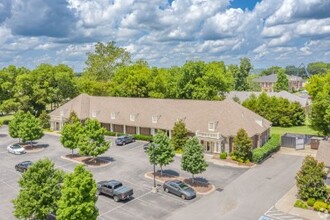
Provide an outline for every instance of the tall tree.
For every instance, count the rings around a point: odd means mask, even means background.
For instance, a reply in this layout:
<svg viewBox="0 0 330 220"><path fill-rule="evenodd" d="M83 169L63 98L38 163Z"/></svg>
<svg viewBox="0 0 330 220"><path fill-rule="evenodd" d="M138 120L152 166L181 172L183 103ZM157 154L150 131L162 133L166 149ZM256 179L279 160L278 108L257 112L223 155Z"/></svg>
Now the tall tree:
<svg viewBox="0 0 330 220"><path fill-rule="evenodd" d="M175 152L174 149L170 143L170 140L164 132L158 132L153 138L153 142L148 149L148 154L150 163L152 164L159 165L161 170L161 176L163 171L163 167L169 164L174 161Z"/></svg>
<svg viewBox="0 0 330 220"><path fill-rule="evenodd" d="M196 137L193 137L188 139L184 148L183 151L181 162L181 166L183 170L188 172L192 174L192 181L194 184L194 175L197 174L204 172L208 166L208 165L204 157L203 149L199 141Z"/></svg>
<svg viewBox="0 0 330 220"><path fill-rule="evenodd" d="M96 220L99 213L96 204L97 199L96 192L96 184L91 172L90 172L83 167L83 165L79 165L75 167L74 172L65 176L64 181L62 188L61 196L58 202L58 209L56 213L56 219L61 220L75 219L84 220Z"/></svg>
<svg viewBox="0 0 330 220"><path fill-rule="evenodd" d="M9 135L13 138L18 138L20 139L20 134L19 132L26 115L25 114L23 111L19 111L15 113L13 118L9 123ZM18 141L20 142L20 140Z"/></svg>
<svg viewBox="0 0 330 220"><path fill-rule="evenodd" d="M278 66L272 66L268 68L263 70L260 74L262 76L274 74L275 74L279 73L277 72L283 70L283 68Z"/></svg>
<svg viewBox="0 0 330 220"><path fill-rule="evenodd" d="M74 114L75 113L71 113L68 122L64 124L63 129L62 127L60 141L65 148L71 149L71 154L73 157L73 150L79 147L79 143L81 136L83 133L83 127L81 123L78 119Z"/></svg>
<svg viewBox="0 0 330 220"><path fill-rule="evenodd" d="M171 140L172 146L173 146L175 150L180 149L182 149L185 145L186 142L188 138L188 129L187 129L185 124L183 120L178 120L174 125Z"/></svg>
<svg viewBox="0 0 330 220"><path fill-rule="evenodd" d="M41 127L44 129L49 129L50 127L50 116L44 109L44 112L43 110L39 116L39 118L41 125Z"/></svg>
<svg viewBox="0 0 330 220"><path fill-rule="evenodd" d="M95 119L91 120L92 119L87 119L84 126L83 130L80 136L78 146L79 144L79 154L87 156L91 156L95 159L97 156L102 154L108 150L110 146L110 142L105 141L105 136L106 130L101 126L100 122Z"/></svg>
<svg viewBox="0 0 330 220"><path fill-rule="evenodd" d="M252 153L252 141L250 137L249 137L247 133L244 129L240 129L234 138L234 148L233 155L235 156L237 160L242 160L240 161L245 162L251 159Z"/></svg>
<svg viewBox="0 0 330 220"><path fill-rule="evenodd" d="M311 96L313 101L312 103L310 116L311 126L314 129L325 135L330 135L330 70L328 73L323 75L315 75L310 78L307 83L306 88Z"/></svg>
<svg viewBox="0 0 330 220"><path fill-rule="evenodd" d="M322 200L326 199L328 193L324 182L324 178L326 175L324 164L319 162L311 156L306 156L301 167L300 171L297 173L296 178L296 183L298 190L298 194L300 198L306 200L309 198L313 198L317 200L319 199Z"/></svg>
<svg viewBox="0 0 330 220"><path fill-rule="evenodd" d="M95 49L93 53L87 53L88 57L86 63L86 67L84 75L87 75L93 79L99 81L106 81L110 80L113 75L119 67L128 65L131 61L130 53L124 48L117 47L115 42L111 41L106 44L99 42L95 45Z"/></svg>
<svg viewBox="0 0 330 220"><path fill-rule="evenodd" d="M53 162L48 159L44 159L36 162L24 173L18 182L20 189L19 193L16 199L13 200L14 208L14 214L16 218L21 219L46 219L46 214L57 211L57 202L61 195L61 184L63 181L64 176L64 172L59 170L55 169Z"/></svg>
<svg viewBox="0 0 330 220"><path fill-rule="evenodd" d="M249 87L247 80L247 79L252 68L253 68L249 59L250 58L241 58L240 61L239 71L236 71L236 75L234 76L235 80L235 90L240 91L247 91Z"/></svg>
<svg viewBox="0 0 330 220"><path fill-rule="evenodd" d="M314 63L309 63L307 67L308 72L312 75L321 74L326 74L330 69L330 63L320 62L312 62Z"/></svg>
<svg viewBox="0 0 330 220"><path fill-rule="evenodd" d="M29 141L32 148L33 142L31 141L39 139L44 135L42 127L39 119L34 116L29 112L28 111L25 115L23 122L22 121L21 126L19 129L19 136L22 140L24 142Z"/></svg>
<svg viewBox="0 0 330 220"><path fill-rule="evenodd" d="M278 70L277 77L277 82L275 84L274 88L276 92L279 92L283 90L288 91L289 89L289 81L287 75L286 75L284 70L282 68L279 72Z"/></svg>

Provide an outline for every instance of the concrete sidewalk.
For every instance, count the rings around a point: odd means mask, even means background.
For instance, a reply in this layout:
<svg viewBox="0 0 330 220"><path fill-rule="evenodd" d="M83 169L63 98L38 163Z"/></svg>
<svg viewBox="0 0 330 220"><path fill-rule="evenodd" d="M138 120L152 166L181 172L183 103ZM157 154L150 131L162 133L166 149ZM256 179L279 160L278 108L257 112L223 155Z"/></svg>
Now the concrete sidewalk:
<svg viewBox="0 0 330 220"><path fill-rule="evenodd" d="M308 210L294 207L294 204L297 199L297 195L298 191L296 186L295 186L285 194L275 205L276 208L281 211L289 214L298 216L306 219L315 220L330 220L330 214L328 214L317 212L312 210Z"/></svg>

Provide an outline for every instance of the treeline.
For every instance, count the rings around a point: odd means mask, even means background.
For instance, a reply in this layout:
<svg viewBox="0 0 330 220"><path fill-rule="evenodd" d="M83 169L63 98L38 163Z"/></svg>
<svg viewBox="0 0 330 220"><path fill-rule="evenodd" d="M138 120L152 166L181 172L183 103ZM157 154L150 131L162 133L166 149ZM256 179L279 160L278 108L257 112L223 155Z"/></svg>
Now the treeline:
<svg viewBox="0 0 330 220"><path fill-rule="evenodd" d="M253 93L250 98L246 99L242 104L242 105L251 110L270 121L271 121L273 126L279 126L283 127L298 126L303 125L305 120L305 114L304 110L298 102L289 102L288 99L273 96L271 97L265 93L260 94L257 98Z"/></svg>

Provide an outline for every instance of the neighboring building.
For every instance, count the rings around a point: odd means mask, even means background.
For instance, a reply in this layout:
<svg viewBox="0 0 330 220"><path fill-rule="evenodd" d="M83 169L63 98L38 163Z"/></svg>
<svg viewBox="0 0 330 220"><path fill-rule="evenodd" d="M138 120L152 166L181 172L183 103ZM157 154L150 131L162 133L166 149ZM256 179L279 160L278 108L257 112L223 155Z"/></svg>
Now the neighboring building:
<svg viewBox="0 0 330 220"><path fill-rule="evenodd" d="M308 108L308 107L311 103L311 101L308 96L306 97L301 97L294 94L290 93L286 91L283 91L279 92L267 92L266 94L269 96L273 96L285 98L289 100L291 102L297 102L304 108ZM226 99L234 99L236 96L241 104L253 94L257 97L261 94L262 94L262 92L258 92L240 91L232 91L226 94Z"/></svg>
<svg viewBox="0 0 330 220"><path fill-rule="evenodd" d="M330 140L322 140L324 141L320 141L320 146L319 144L318 150L316 155L316 159L320 162L323 162L325 165L325 167L330 168Z"/></svg>
<svg viewBox="0 0 330 220"><path fill-rule="evenodd" d="M88 118L97 118L107 130L114 132L133 134L154 135L157 130L163 130L171 137L173 127L175 122L181 119L184 120L185 124L191 135L197 136L207 153L231 152L233 148L233 138L240 128L244 128L252 139L254 148L261 146L269 139L271 123L267 120L235 102L231 100L217 101L184 100L166 99L139 98L105 97L89 96L85 94L82 94L50 113L51 121L51 128L54 130L60 130L72 111L76 112L79 119L83 121Z"/></svg>
<svg viewBox="0 0 330 220"><path fill-rule="evenodd" d="M260 86L262 91L269 92L274 92L275 84L277 81L277 74L274 74L273 72L273 74L260 77L253 80L253 81L258 83ZM297 76L287 75L289 82L289 90L292 91L296 91L302 89L305 81L300 77Z"/></svg>

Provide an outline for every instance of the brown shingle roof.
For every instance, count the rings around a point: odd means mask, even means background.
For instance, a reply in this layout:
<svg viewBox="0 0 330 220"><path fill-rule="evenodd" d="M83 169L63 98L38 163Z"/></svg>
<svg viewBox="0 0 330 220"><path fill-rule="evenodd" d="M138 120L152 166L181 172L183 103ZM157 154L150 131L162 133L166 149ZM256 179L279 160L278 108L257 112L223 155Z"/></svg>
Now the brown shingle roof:
<svg viewBox="0 0 330 220"><path fill-rule="evenodd" d="M240 128L244 128L250 136L261 133L268 129L271 123L265 119L235 102L231 100L217 101L186 100L170 99L134 98L89 96L85 94L82 94L50 113L51 118L60 116L61 110L65 117L68 117L71 111L75 111L80 119L84 119L88 117L92 117L94 113L99 121L105 123L119 124L133 126L156 128L171 130L175 122L179 119L184 119L187 127L192 132L199 131L204 132L208 132L208 122L218 122L215 131L225 136L234 136ZM160 118L157 123L152 123L152 116L156 116ZM130 121L130 114L136 115L136 121ZM111 119L111 113L118 113L115 119Z"/></svg>
<svg viewBox="0 0 330 220"><path fill-rule="evenodd" d="M326 167L330 168L330 141L320 141L320 144L316 155L316 159L319 161L324 163Z"/></svg>

